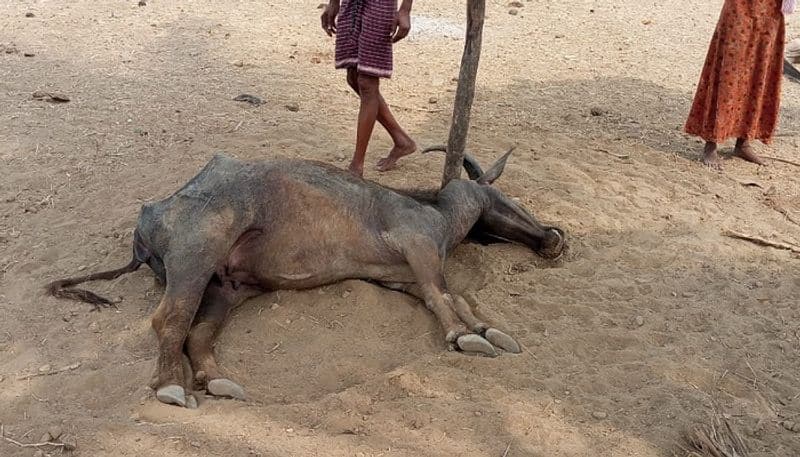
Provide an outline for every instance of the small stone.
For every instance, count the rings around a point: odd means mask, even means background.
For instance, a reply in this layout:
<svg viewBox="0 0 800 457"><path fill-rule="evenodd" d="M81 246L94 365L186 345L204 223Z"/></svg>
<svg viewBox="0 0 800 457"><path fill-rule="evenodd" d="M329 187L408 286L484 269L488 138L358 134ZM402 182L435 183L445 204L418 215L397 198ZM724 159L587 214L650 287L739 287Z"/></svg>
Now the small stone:
<svg viewBox="0 0 800 457"><path fill-rule="evenodd" d="M636 326L640 327L644 325L644 320L643 316L639 315L636 315L634 319L634 324L635 322Z"/></svg>
<svg viewBox="0 0 800 457"><path fill-rule="evenodd" d="M522 2L518 1L511 1L508 5L509 7L514 8L521 8L525 5Z"/></svg>
<svg viewBox="0 0 800 457"><path fill-rule="evenodd" d="M198 405L197 400L194 395L187 395L186 398L186 408L189 409L197 409Z"/></svg>
<svg viewBox="0 0 800 457"><path fill-rule="evenodd" d="M26 18L31 18L35 17L35 14L32 12L27 12L25 15Z"/></svg>
<svg viewBox="0 0 800 457"><path fill-rule="evenodd" d="M477 418L478 417L482 416L482 412L478 411L475 411L474 414Z"/></svg>
<svg viewBox="0 0 800 457"><path fill-rule="evenodd" d="M342 298L348 298L351 293L352 292L348 289L347 291L346 289L342 295Z"/></svg>
<svg viewBox="0 0 800 457"><path fill-rule="evenodd" d="M50 440L54 441L59 439L62 436L63 432L62 428L59 426L54 426L50 428L49 427L48 433L50 437Z"/></svg>
<svg viewBox="0 0 800 457"><path fill-rule="evenodd" d="M76 269L79 271L83 271L87 268L86 265L81 265Z"/></svg>
<svg viewBox="0 0 800 457"><path fill-rule="evenodd" d="M438 99L439 98L431 96L428 101L430 104L434 104L438 103Z"/></svg>
<svg viewBox="0 0 800 457"><path fill-rule="evenodd" d="M35 53L29 52L24 52L23 55L25 57L35 57Z"/></svg>
<svg viewBox="0 0 800 457"><path fill-rule="evenodd" d="M800 431L800 424L796 423L795 421L787 420L781 422L781 426L785 429L789 431L796 432Z"/></svg>
<svg viewBox="0 0 800 457"><path fill-rule="evenodd" d="M300 108L298 104L294 102L293 102L286 105L285 106L287 110L291 112L295 112L299 111Z"/></svg>
<svg viewBox="0 0 800 457"><path fill-rule="evenodd" d="M50 440L50 434L47 432L45 432L40 438L40 442L49 442Z"/></svg>
<svg viewBox="0 0 800 457"><path fill-rule="evenodd" d="M273 303L270 307L271 310L275 310L279 308L281 306L277 303Z"/></svg>
<svg viewBox="0 0 800 457"><path fill-rule="evenodd" d="M39 367L38 371L41 373L46 373L50 372L52 368L51 365L47 364L40 367Z"/></svg>
<svg viewBox="0 0 800 457"><path fill-rule="evenodd" d="M70 436L68 437L62 437L61 442L65 445L61 448L65 451L74 451L77 447L77 437Z"/></svg>
<svg viewBox="0 0 800 457"><path fill-rule="evenodd" d="M293 433L294 431L294 429L292 428L287 428L286 431L288 433Z"/></svg>
<svg viewBox="0 0 800 457"><path fill-rule="evenodd" d="M193 441L194 442L190 442L190 444L192 447L199 448L201 447L201 444L199 442Z"/></svg>
<svg viewBox="0 0 800 457"><path fill-rule="evenodd" d="M266 103L260 98L256 96L248 94L240 94L232 100L242 102L248 103L254 106L260 106Z"/></svg>
<svg viewBox="0 0 800 457"><path fill-rule="evenodd" d="M518 10L514 9L510 9L508 13L509 14L513 16L519 15L518 14Z"/></svg>
<svg viewBox="0 0 800 457"><path fill-rule="evenodd" d="M101 333L102 330L97 322L93 322L89 324L88 328L91 332L96 333Z"/></svg>
<svg viewBox="0 0 800 457"><path fill-rule="evenodd" d="M606 419L607 417L607 413L602 411L596 411L592 413L592 417L599 420Z"/></svg>
<svg viewBox="0 0 800 457"><path fill-rule="evenodd" d="M692 293L688 292L684 292L680 295L684 298L693 298L695 295Z"/></svg>
<svg viewBox="0 0 800 457"><path fill-rule="evenodd" d="M590 114L595 117L599 116L603 116L607 114L607 112L605 109L598 107L594 107L590 109Z"/></svg>
<svg viewBox="0 0 800 457"><path fill-rule="evenodd" d="M236 61L232 64L236 67L240 67L238 68L244 67L244 62L241 60L237 60L239 61Z"/></svg>
<svg viewBox="0 0 800 457"><path fill-rule="evenodd" d="M141 0L138 2L138 6L141 7L147 6L147 4L146 0Z"/></svg>

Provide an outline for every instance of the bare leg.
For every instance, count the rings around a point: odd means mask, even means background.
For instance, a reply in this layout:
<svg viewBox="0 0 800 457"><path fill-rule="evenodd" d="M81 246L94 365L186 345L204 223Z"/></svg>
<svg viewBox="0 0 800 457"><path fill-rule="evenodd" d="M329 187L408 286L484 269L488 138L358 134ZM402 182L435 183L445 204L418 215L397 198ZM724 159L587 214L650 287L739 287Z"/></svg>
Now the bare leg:
<svg viewBox="0 0 800 457"><path fill-rule="evenodd" d="M187 338L185 348L190 360L195 376L195 380L199 387L206 389L213 395L241 399L245 397L244 390L237 384L223 376L218 367L213 351L213 344L230 312L244 301L263 292L243 286L235 289L230 282L222 283L215 279L211 282L206 290L203 301Z"/></svg>
<svg viewBox="0 0 800 457"><path fill-rule="evenodd" d="M766 165L762 158L755 154L749 141L745 139L738 138L736 144L734 151L734 155L739 157L746 161L760 165Z"/></svg>
<svg viewBox="0 0 800 457"><path fill-rule="evenodd" d="M397 122L384 98L379 92L379 107L377 116L377 120L387 131L393 141L394 145L388 156L379 160L376 168L380 171L387 171L395 167L397 160L416 151L416 144ZM347 80L349 85L356 93L360 95L358 80L358 71L354 68L349 68L347 74Z"/></svg>
<svg viewBox="0 0 800 457"><path fill-rule="evenodd" d="M703 159L703 163L711 168L717 169L721 169L722 167L721 159L717 151L717 143L711 141L707 141L704 147Z"/></svg>
<svg viewBox="0 0 800 457"><path fill-rule="evenodd" d="M356 146L353 158L347 170L360 177L363 176L364 161L369 141L371 137L377 117L380 106L379 79L376 77L364 75L359 75L357 80L361 102L358 119L357 131Z"/></svg>

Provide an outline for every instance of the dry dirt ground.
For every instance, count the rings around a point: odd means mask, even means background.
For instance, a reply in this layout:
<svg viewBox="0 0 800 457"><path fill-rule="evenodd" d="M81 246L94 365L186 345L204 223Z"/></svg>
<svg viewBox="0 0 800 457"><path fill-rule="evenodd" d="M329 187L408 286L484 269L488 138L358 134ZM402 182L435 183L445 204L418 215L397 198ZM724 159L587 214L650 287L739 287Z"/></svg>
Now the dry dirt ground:
<svg viewBox="0 0 800 457"><path fill-rule="evenodd" d="M700 144L680 131L722 1L528 0L512 16L505 1L490 0L469 148L486 163L512 144L520 145L498 186L520 199L542 219L567 229L572 248L566 259L550 264L519 247L463 245L447 265L451 284L476 300L481 315L514 333L526 349L522 355L488 359L448 352L433 317L417 301L357 281L309 291L272 293L250 301L235 312L216 348L223 367L249 391L249 402L204 400L197 411L160 405L147 387L157 350L148 319L162 292L146 269L92 289L122 299L118 311L91 313L86 305L43 297L41 285L57 277L123 265L129 258L132 230L141 202L166 197L197 172L216 150L243 158L306 157L346 165L352 149L357 100L332 66L332 43L319 28L318 0L150 1L140 8L134 0L69 1L17 0L0 3L0 420L6 436L30 444L59 429L82 456L262 455L271 456L679 456L682 432L715 411L725 414L759 457L800 455L800 393L800 277L796 255L722 236L725 229L800 244L800 198L800 167L773 161L763 168L727 159L724 173L710 172L697 161ZM462 45L464 1L417 1L414 35L396 48L396 77L384 85L386 97L422 147L446 139ZM800 162L800 85L786 82L780 137L765 153ZM387 175L369 170L367 177L389 185L431 187L438 184L443 157L416 155ZM372 165L391 145L384 132L378 132L367 157ZM62 92L72 99L60 105L32 99L34 91ZM33 456L36 450L1 441L0 456ZM267 102L258 108L231 100L241 92L260 96Z"/></svg>

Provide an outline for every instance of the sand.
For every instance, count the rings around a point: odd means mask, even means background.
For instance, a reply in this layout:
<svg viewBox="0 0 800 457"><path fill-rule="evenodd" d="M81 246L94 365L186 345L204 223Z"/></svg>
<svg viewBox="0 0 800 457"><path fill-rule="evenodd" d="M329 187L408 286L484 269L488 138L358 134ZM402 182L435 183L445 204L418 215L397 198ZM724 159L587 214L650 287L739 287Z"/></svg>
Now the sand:
<svg viewBox="0 0 800 457"><path fill-rule="evenodd" d="M346 166L352 151L357 100L333 66L332 43L319 28L319 1L147 1L54 2L22 0L0 3L0 420L7 436L27 444L61 431L80 456L662 456L685 455L679 448L684 431L716 411L727 416L758 456L800 455L800 394L800 275L797 255L723 236L726 229L800 245L800 199L800 167L772 161L762 169L735 159L725 160L723 174L707 170L698 160L701 143L680 133L722 1L524 1L514 16L505 2L490 0L468 149L486 165L511 145L519 146L498 186L541 218L568 231L571 250L555 264L516 246L462 245L446 265L451 286L476 301L480 315L517 336L524 354L490 359L449 352L432 315L416 300L356 280L310 291L273 293L251 300L235 312L216 346L221 366L248 390L248 402L202 399L197 411L159 405L148 387L157 348L148 320L162 292L148 269L90 288L109 297L121 297L118 311L90 312L87 305L45 297L41 286L51 279L123 265L129 259L132 228L142 202L170 195L218 151L249 159L281 156L314 158ZM422 147L446 140L463 40L464 2L434 0L415 2L415 32L396 48L396 73L382 88L400 120ZM381 130L369 147L367 177L392 186L438 186L443 157L414 155L389 174L379 174L371 168L392 144ZM779 138L761 153L800 162L800 85L786 82ZM0 456L33 456L36 450L0 441ZM34 91L65 93L71 101L58 104L30 98ZM245 92L266 102L257 108L231 100ZM789 22L790 37L797 36L796 18Z"/></svg>

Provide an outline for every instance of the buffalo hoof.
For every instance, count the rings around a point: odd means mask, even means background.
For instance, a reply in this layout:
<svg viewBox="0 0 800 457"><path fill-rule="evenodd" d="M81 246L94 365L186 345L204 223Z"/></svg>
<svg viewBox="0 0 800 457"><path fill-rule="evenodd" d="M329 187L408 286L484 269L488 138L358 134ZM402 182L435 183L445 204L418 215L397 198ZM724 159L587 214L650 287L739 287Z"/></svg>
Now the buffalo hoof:
<svg viewBox="0 0 800 457"><path fill-rule="evenodd" d="M196 409L198 408L198 404L197 400L195 396L191 394L190 394L186 396L186 408L189 409Z"/></svg>
<svg viewBox="0 0 800 457"><path fill-rule="evenodd" d="M485 333L485 338L493 345L507 352L516 354L521 352L519 344L510 336L499 330L490 327Z"/></svg>
<svg viewBox="0 0 800 457"><path fill-rule="evenodd" d="M187 407L187 398L183 387L176 385L168 385L161 388L156 391L156 397L161 403L176 405L183 407ZM195 405L196 407L196 400Z"/></svg>
<svg viewBox="0 0 800 457"><path fill-rule="evenodd" d="M459 348L460 349L465 352L470 352L483 354L487 356L494 357L498 355L494 346L484 338L476 334L461 335L456 341Z"/></svg>
<svg viewBox="0 0 800 457"><path fill-rule="evenodd" d="M230 380L223 378L217 378L219 379L214 379L208 382L207 387L207 391L212 395L219 397L233 398L239 400L245 400L245 393L242 387Z"/></svg>

